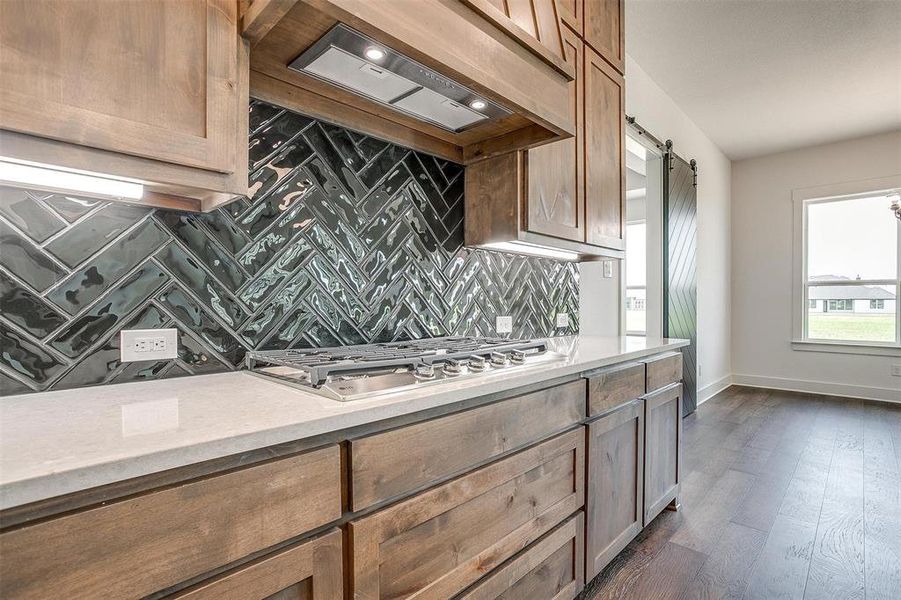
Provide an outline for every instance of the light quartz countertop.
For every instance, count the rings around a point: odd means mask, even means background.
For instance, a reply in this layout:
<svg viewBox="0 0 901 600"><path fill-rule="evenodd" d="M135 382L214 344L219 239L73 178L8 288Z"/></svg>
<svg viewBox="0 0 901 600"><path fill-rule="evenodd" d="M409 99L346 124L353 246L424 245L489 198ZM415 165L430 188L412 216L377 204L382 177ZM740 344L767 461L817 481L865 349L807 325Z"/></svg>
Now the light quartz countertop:
<svg viewBox="0 0 901 600"><path fill-rule="evenodd" d="M567 359L516 372L498 372L490 377L453 381L444 384L386 394L369 399L339 402L242 372L196 376L21 395L0 398L0 510L77 491L260 448L337 431L525 386L686 346L687 340L632 337L571 336L551 339L551 348L565 355Z"/></svg>

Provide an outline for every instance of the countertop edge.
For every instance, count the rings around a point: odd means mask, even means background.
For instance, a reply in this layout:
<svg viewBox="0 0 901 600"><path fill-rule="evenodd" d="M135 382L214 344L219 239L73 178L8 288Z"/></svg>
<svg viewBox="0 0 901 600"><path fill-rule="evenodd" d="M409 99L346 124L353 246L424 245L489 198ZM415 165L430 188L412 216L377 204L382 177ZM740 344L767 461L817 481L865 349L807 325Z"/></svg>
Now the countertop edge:
<svg viewBox="0 0 901 600"><path fill-rule="evenodd" d="M87 466L11 482L0 485L0 510L7 510L40 501L97 487L288 442L303 440L389 419L408 415L490 394L501 393L559 378L576 375L607 366L647 357L687 346L689 341L672 339L666 344L564 365L536 373L526 373L515 378L497 380L462 390L374 406L341 414L326 415L320 418L189 445L175 447L136 456L120 458Z"/></svg>

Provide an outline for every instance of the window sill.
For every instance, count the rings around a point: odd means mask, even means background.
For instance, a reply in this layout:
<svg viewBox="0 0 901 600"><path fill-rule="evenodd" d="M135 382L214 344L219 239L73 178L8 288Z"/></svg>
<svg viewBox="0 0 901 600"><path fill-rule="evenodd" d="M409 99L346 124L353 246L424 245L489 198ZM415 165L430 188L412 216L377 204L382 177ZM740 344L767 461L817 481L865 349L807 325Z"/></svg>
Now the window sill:
<svg viewBox="0 0 901 600"><path fill-rule="evenodd" d="M791 343L793 350L818 352L883 356L888 356L897 357L901 356L901 347L894 345L860 342L833 341L817 340L793 340Z"/></svg>

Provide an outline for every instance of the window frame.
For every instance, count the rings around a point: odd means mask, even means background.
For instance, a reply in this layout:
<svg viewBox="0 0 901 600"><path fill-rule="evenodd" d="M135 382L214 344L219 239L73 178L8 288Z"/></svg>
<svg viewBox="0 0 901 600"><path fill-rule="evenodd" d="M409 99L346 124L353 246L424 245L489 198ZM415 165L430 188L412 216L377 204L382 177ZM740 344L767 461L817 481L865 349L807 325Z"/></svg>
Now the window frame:
<svg viewBox="0 0 901 600"><path fill-rule="evenodd" d="M792 349L859 354L901 356L901 304L898 300L901 295L901 260L898 261L897 272L892 279L818 281L813 287L808 280L807 265L807 207L813 204L885 195L901 188L901 174L888 177L792 190L794 215L793 292ZM895 338L893 342L812 339L807 336L807 320L809 308L809 288L823 285L887 285L895 287ZM898 251L901 252L901 220L898 225ZM892 218L887 205L886 218Z"/></svg>

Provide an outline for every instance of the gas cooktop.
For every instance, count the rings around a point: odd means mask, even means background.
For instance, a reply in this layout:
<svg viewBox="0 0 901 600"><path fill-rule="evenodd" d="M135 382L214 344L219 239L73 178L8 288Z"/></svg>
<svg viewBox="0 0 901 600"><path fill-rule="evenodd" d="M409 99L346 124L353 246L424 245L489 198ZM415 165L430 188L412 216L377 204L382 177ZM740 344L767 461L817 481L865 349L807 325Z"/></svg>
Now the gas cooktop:
<svg viewBox="0 0 901 600"><path fill-rule="evenodd" d="M246 366L252 373L340 401L355 400L411 388L436 385L454 380L490 377L499 373L528 369L541 364L565 360L565 356L548 350L546 340L530 340L478 337L441 337L399 342L381 343L327 348L250 351L246 356Z"/></svg>

